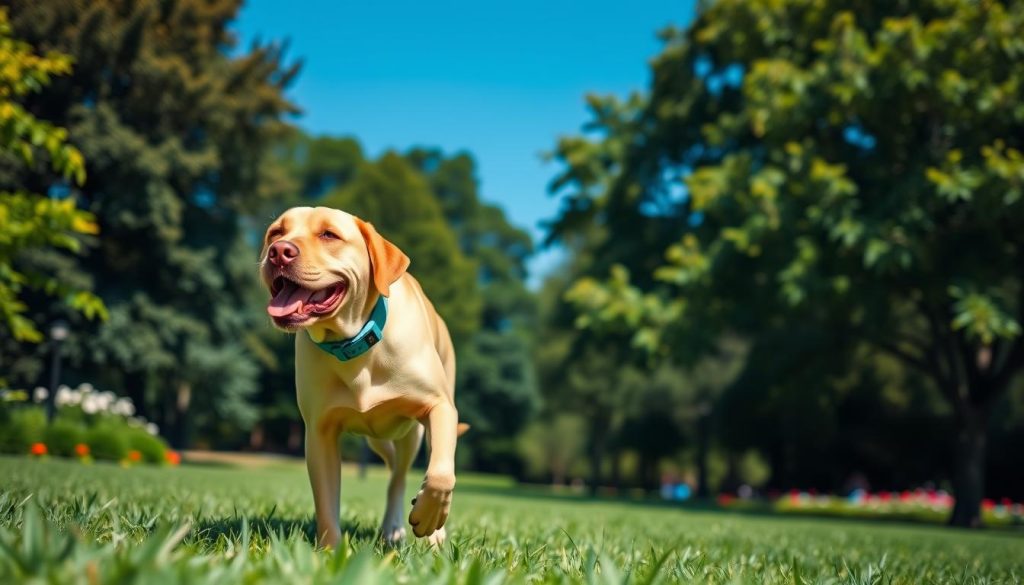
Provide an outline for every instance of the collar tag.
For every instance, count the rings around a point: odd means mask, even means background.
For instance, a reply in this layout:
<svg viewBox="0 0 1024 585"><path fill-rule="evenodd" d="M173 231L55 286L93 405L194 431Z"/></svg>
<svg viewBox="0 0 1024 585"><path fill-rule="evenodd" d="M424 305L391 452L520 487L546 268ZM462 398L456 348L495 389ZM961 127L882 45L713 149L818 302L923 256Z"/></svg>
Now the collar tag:
<svg viewBox="0 0 1024 585"><path fill-rule="evenodd" d="M381 295L376 303L368 321L354 337L346 340L318 342L311 340L316 345L339 360L345 362L353 359L362 355L382 340L383 336L382 332L386 322L388 309L388 303L387 298Z"/></svg>

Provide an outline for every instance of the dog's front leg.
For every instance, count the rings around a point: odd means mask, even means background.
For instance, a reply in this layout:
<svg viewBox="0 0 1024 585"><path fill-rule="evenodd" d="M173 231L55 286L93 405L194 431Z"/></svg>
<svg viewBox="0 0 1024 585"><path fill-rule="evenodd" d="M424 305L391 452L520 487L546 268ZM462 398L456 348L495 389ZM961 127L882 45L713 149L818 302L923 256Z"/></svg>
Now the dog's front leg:
<svg viewBox="0 0 1024 585"><path fill-rule="evenodd" d="M457 434L458 414L454 404L444 402L433 407L421 422L425 425L428 437L429 457L425 478L413 504L409 519L416 537L430 536L443 527L449 515L452 493L456 482L454 467Z"/></svg>
<svg viewBox="0 0 1024 585"><path fill-rule="evenodd" d="M307 468L314 498L317 535L318 544L323 547L335 547L341 539L340 520L340 455L338 443L338 433L333 429L326 430L307 424L305 443Z"/></svg>

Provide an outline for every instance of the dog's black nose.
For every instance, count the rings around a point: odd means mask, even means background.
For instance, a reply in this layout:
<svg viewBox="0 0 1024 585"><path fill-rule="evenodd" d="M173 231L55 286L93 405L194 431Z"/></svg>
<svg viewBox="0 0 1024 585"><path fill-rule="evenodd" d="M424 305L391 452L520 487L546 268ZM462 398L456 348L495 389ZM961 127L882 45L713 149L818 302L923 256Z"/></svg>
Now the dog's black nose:
<svg viewBox="0 0 1024 585"><path fill-rule="evenodd" d="M292 262L299 255L300 251L296 245L288 241L280 240L272 244L268 251L268 259L274 266L282 267Z"/></svg>

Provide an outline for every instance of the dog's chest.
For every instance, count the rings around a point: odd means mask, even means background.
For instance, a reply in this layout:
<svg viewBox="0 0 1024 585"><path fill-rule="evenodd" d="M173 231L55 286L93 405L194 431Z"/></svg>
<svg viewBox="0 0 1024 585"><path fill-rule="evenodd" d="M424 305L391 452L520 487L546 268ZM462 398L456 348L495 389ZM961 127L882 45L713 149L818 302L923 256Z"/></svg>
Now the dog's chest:
<svg viewBox="0 0 1024 585"><path fill-rule="evenodd" d="M359 389L358 387L339 389L327 392L330 396L321 406L313 411L320 413L320 424L345 432L383 439L396 439L405 436L423 414L423 405L412 396L404 393L393 392L381 387Z"/></svg>
<svg viewBox="0 0 1024 585"><path fill-rule="evenodd" d="M338 424L342 432L352 433L380 439L397 439L405 436L414 425L418 423L416 419L394 412L376 412L372 409L366 412L359 412L349 409L339 409L338 415Z"/></svg>

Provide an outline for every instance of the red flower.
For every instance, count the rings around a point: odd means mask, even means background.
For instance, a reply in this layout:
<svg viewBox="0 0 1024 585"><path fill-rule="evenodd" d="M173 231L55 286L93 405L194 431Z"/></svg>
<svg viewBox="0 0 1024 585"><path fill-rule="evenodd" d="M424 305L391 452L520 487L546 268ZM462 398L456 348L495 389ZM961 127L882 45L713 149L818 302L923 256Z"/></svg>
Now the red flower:
<svg viewBox="0 0 1024 585"><path fill-rule="evenodd" d="M991 510L995 508L995 502L992 500L987 498L982 500L982 508L987 511Z"/></svg>
<svg viewBox="0 0 1024 585"><path fill-rule="evenodd" d="M725 493L717 495L717 501L718 505L725 507L731 504L736 499L733 495Z"/></svg>
<svg viewBox="0 0 1024 585"><path fill-rule="evenodd" d="M75 445L75 452L77 456L82 458L86 457L90 455L90 450L89 446L83 443L80 443Z"/></svg>
<svg viewBox="0 0 1024 585"><path fill-rule="evenodd" d="M132 462L138 463L142 461L142 454L137 450L131 450L128 454L128 459Z"/></svg>
<svg viewBox="0 0 1024 585"><path fill-rule="evenodd" d="M30 449L31 454L35 456L43 456L49 453L45 444L40 442L37 442L32 445Z"/></svg>
<svg viewBox="0 0 1024 585"><path fill-rule="evenodd" d="M174 451L168 451L165 456L166 460L170 465L175 466L179 465L181 461L181 457L180 454Z"/></svg>

